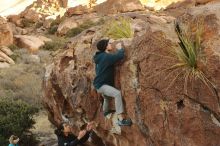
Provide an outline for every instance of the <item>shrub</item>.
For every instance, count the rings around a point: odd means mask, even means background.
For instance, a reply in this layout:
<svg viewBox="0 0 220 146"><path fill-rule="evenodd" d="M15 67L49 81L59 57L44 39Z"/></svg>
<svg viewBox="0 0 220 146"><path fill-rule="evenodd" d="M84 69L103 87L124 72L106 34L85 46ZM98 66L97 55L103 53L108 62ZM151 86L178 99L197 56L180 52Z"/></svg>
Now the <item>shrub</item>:
<svg viewBox="0 0 220 146"><path fill-rule="evenodd" d="M97 24L91 21L87 20L84 22L84 23L75 28L71 29L66 33L66 37L73 37L79 34L83 31L93 26L97 25Z"/></svg>
<svg viewBox="0 0 220 146"><path fill-rule="evenodd" d="M35 28L41 28L39 27L43 26L43 22L38 22L35 24Z"/></svg>
<svg viewBox="0 0 220 146"><path fill-rule="evenodd" d="M73 37L81 33L84 29L80 27L75 28L71 29L66 33L66 37Z"/></svg>
<svg viewBox="0 0 220 146"><path fill-rule="evenodd" d="M106 25L106 27L104 31L104 35L111 38L116 39L125 38L129 38L133 37L134 33L134 32L131 26L131 20L129 18L119 17L118 19L114 19L109 21Z"/></svg>
<svg viewBox="0 0 220 146"><path fill-rule="evenodd" d="M58 25L65 20L65 17L61 17L63 18L58 18L52 21L51 26L50 24L51 27L57 25Z"/></svg>
<svg viewBox="0 0 220 146"><path fill-rule="evenodd" d="M192 31L189 26L181 26L180 22L175 24L176 32L180 41L179 46L180 47L175 48L174 56L177 58L178 62L171 67L170 66L169 70L182 69L182 73L181 71L174 79L173 82L182 74L183 74L184 78L184 92L187 93L188 83L190 81L192 81L198 79L202 81L206 86L215 91L215 87L211 81L207 78L205 74L202 70L205 65L205 57L201 44L201 38L203 31L203 21L199 20L201 21L197 21L195 32ZM170 87L173 83L171 83L169 87Z"/></svg>
<svg viewBox="0 0 220 146"><path fill-rule="evenodd" d="M57 32L58 26L59 25L55 25L51 26L48 30L48 34L55 34Z"/></svg>
<svg viewBox="0 0 220 146"><path fill-rule="evenodd" d="M22 23L24 27L30 27L35 23L33 21L26 19L22 19Z"/></svg>
<svg viewBox="0 0 220 146"><path fill-rule="evenodd" d="M55 51L59 49L63 49L65 45L67 42L67 40L65 38L61 37L56 37L52 39L52 41L45 42L45 44L39 48L45 50Z"/></svg>
<svg viewBox="0 0 220 146"><path fill-rule="evenodd" d="M19 49L19 47L17 45L13 44L12 44L8 46L12 51Z"/></svg>
<svg viewBox="0 0 220 146"><path fill-rule="evenodd" d="M181 66L182 65L194 70L196 70L198 67L198 61L203 59L201 57L203 53L202 51L201 44L201 39L202 29L200 25L197 26L197 28L195 36L195 40L194 41L191 35L187 33L189 32L188 30L184 32L185 31L182 31L179 24L177 22L176 25L176 30L178 37L180 41L179 45L180 47L175 49L176 54L178 59L180 63L179 63L176 65Z"/></svg>
<svg viewBox="0 0 220 146"><path fill-rule="evenodd" d="M34 138L30 136L27 136L26 134L30 128L32 128L34 123L35 123L33 119L33 115L38 112L38 109L36 107L32 107L29 105L21 101L17 100L17 101L10 99L4 98L0 98L0 141L0 145L7 145L9 137L13 134L19 136L21 139L20 143L26 144L31 143L30 138Z"/></svg>
<svg viewBox="0 0 220 146"><path fill-rule="evenodd" d="M50 28L48 30L48 34L55 34L57 31L59 24L65 20L65 17L61 17L63 18L58 18L52 21L50 25Z"/></svg>
<svg viewBox="0 0 220 146"><path fill-rule="evenodd" d="M20 99L30 104L30 105L34 105L41 106L40 101L40 100L42 96L42 86L41 88L42 79L44 72L42 65L36 64L35 65L31 64L18 64L13 66L12 66L3 70L0 70L0 97L9 97L15 99Z"/></svg>

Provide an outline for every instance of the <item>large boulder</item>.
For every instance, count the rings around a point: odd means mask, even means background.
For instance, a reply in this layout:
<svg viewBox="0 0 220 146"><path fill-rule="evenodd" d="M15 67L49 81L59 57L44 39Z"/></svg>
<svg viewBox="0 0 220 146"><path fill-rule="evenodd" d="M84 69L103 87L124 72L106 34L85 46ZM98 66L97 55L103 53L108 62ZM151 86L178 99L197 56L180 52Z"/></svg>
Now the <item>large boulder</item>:
<svg viewBox="0 0 220 146"><path fill-rule="evenodd" d="M141 36L137 35L132 40L128 39L119 40L124 42L126 53L125 59L116 66L116 87L122 91L126 111L133 121L132 127L121 127L120 135L116 135L106 131L111 129L112 125L111 121L105 119L101 110L101 98L95 91L92 84L95 75L93 59L93 55L96 51L96 41L103 37L100 30L102 26L85 31L80 35L74 38L69 46L70 48L58 54L55 59L54 63L47 67L44 82L45 97L43 99L45 106L48 111L50 120L53 124L57 125L64 120L69 120L73 125L74 132L78 132L81 126L88 120L95 120L98 124L96 131L97 135L102 138L103 145L118 146L169 146L173 145L178 146L218 146L220 143L220 105L219 101L220 83L220 73L219 50L220 42L219 37L220 19L220 3L216 3L193 8L180 17L178 17L178 22L185 24L195 25L195 21L201 18L204 20L203 26L202 45L206 58L206 64L199 66L209 81L216 86L207 85L199 79L187 79L187 74L184 74L185 68L180 68L176 70L170 70L178 63L178 59L173 56L172 49L178 46L179 39L175 32L174 19L163 15L155 15L151 14L135 16L132 24L138 19L144 20L132 26L141 27L144 21L146 25L144 29L138 29L144 31ZM187 93L185 90L187 80ZM102 146L101 144L96 146Z"/></svg>
<svg viewBox="0 0 220 146"><path fill-rule="evenodd" d="M144 8L140 1L138 0L109 0L105 2L98 5L94 7L95 11L99 12L97 13L106 14L112 14L128 12L143 10L144 10Z"/></svg>
<svg viewBox="0 0 220 146"><path fill-rule="evenodd" d="M13 23L17 26L22 27L23 26L21 17L19 16L21 15L10 15L7 17L8 21Z"/></svg>
<svg viewBox="0 0 220 146"><path fill-rule="evenodd" d="M5 46L9 45L13 43L13 35L12 31L9 26L7 22L4 18L0 17L0 37L1 35L0 40L0 46L6 45Z"/></svg>
<svg viewBox="0 0 220 146"><path fill-rule="evenodd" d="M25 48L31 51L32 52L37 51L40 47L40 46L44 45L45 39L45 38L44 36L42 41L41 37L34 36L24 35L15 35L14 38L15 43L18 47L23 48ZM48 41L47 39L46 41Z"/></svg>

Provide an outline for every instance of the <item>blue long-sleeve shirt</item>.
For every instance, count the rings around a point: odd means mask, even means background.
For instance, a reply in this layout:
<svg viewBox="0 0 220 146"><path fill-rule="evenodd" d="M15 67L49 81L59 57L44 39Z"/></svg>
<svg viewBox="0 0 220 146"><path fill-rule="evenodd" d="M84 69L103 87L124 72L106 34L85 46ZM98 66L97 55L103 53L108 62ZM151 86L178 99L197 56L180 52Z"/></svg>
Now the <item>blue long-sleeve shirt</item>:
<svg viewBox="0 0 220 146"><path fill-rule="evenodd" d="M84 135L86 136L83 136L79 141L77 138L74 134L70 134L67 136L62 135L58 136L58 146L77 146L84 143L88 140L90 133L91 132L88 132Z"/></svg>
<svg viewBox="0 0 220 146"><path fill-rule="evenodd" d="M95 65L96 76L94 80L93 84L96 89L99 89L102 85L106 84L107 85L114 86L114 64L118 61L124 58L124 49L120 49L115 53L114 54L103 52L96 52L94 59L96 66Z"/></svg>

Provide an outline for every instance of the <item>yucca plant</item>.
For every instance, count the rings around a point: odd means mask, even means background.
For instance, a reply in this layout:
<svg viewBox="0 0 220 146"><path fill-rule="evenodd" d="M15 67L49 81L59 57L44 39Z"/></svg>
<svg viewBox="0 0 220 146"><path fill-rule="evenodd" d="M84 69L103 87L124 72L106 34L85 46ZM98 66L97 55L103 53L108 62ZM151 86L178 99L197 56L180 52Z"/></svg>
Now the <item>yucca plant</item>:
<svg viewBox="0 0 220 146"><path fill-rule="evenodd" d="M179 47L175 48L174 55L177 58L178 62L174 65L169 68L169 70L175 69L182 68L182 72L181 72L174 78L173 83L182 73L184 76L184 90L186 94L188 86L187 85L189 81L195 80L199 79L200 80L209 88L213 91L215 88L214 84L208 79L202 70L201 66L205 66L205 58L204 53L201 46L201 38L203 31L203 23L199 20L196 25L196 29L194 33L188 28L182 29L180 24L176 22L175 24L176 32L180 41L179 43ZM174 83L170 84L171 85Z"/></svg>
<svg viewBox="0 0 220 146"><path fill-rule="evenodd" d="M106 26L105 34L106 36L114 39L127 38L132 38L134 34L134 32L131 26L131 20L129 18L119 17L117 20L115 19L108 22Z"/></svg>

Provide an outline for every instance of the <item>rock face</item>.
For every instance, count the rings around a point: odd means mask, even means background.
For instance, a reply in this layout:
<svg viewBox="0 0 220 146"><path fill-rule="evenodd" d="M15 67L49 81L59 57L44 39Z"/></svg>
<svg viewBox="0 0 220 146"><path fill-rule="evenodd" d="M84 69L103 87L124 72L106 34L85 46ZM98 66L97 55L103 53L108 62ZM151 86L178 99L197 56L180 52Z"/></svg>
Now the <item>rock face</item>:
<svg viewBox="0 0 220 146"><path fill-rule="evenodd" d="M113 14L117 13L130 12L135 11L142 10L144 9L140 1L138 0L109 0L105 2L98 5L94 8L98 13L105 14Z"/></svg>
<svg viewBox="0 0 220 146"><path fill-rule="evenodd" d="M115 135L108 132L111 127L111 121L105 120L102 114L100 97L95 91L92 84L94 77L94 65L92 58L96 50L95 46L95 42L103 37L100 33L101 26L98 28L85 31L83 33L72 40L71 48L57 55L54 63L47 67L44 82L44 87L45 95L44 102L45 106L49 112L49 120L57 126L63 119L73 122L74 132L78 132L81 125L88 120L94 120L99 124L96 130L97 135L103 140L99 141L108 146L213 146L220 146L220 108L219 99L220 71L219 54L220 39L219 41L220 16L219 11L220 7L220 3L216 3L193 8L178 18L178 22L194 25L195 21L202 17L204 20L204 32L202 38L202 45L206 58L206 63L202 68L208 79L215 84L215 88L208 87L198 79L192 80L188 80L187 94L184 89L184 83L186 79L183 67L176 70L168 70L179 61L172 56L171 49L178 46L178 40L173 23L174 18L163 16L157 16L152 14L136 16L134 22L145 23L145 26L139 25L139 27L146 27L140 30L146 31L140 35L136 35L132 40L122 40L125 46L126 54L124 61L119 63L116 68L116 87L121 90L124 99L126 111L134 123L131 127L122 127L121 135ZM98 146L102 146L103 144L95 144Z"/></svg>
<svg viewBox="0 0 220 146"><path fill-rule="evenodd" d="M0 17L0 37L1 35L0 40L0 46L3 45L7 45L5 46L12 44L13 42L13 36L12 31L9 26L7 22L4 18Z"/></svg>

